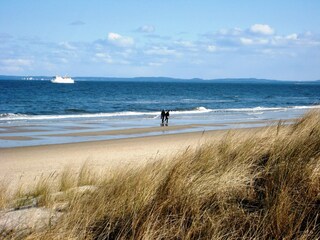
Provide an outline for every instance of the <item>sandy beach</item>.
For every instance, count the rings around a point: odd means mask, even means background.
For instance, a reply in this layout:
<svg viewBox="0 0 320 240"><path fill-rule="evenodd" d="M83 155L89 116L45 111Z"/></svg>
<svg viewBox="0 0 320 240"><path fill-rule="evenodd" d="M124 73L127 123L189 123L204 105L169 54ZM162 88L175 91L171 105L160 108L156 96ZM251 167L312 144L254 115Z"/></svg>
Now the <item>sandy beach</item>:
<svg viewBox="0 0 320 240"><path fill-rule="evenodd" d="M173 156L183 151L187 148L196 148L200 144L209 140L217 140L226 134L227 130L216 130L218 131L196 132L190 133L168 134L163 135L121 139L75 143L61 144L8 148L0 148L0 179L12 185L31 183L38 180L40 176L47 176L51 174L57 174L67 167L71 167L75 171L86 162L94 169L112 170L120 167L133 167L140 166L149 162L158 160L169 155ZM236 131L248 131L248 129L240 129ZM141 131L148 131L148 129L141 129Z"/></svg>

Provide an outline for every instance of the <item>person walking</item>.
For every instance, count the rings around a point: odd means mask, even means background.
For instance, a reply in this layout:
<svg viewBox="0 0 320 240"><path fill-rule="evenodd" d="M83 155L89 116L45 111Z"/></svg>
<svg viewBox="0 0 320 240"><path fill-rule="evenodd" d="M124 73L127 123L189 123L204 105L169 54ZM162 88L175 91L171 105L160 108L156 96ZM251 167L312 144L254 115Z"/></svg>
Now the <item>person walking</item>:
<svg viewBox="0 0 320 240"><path fill-rule="evenodd" d="M169 111L168 109L165 113L165 118L166 126L168 126L169 114L170 116Z"/></svg>
<svg viewBox="0 0 320 240"><path fill-rule="evenodd" d="M165 125L164 124L165 116L166 115L165 110L162 110L161 113L161 126Z"/></svg>

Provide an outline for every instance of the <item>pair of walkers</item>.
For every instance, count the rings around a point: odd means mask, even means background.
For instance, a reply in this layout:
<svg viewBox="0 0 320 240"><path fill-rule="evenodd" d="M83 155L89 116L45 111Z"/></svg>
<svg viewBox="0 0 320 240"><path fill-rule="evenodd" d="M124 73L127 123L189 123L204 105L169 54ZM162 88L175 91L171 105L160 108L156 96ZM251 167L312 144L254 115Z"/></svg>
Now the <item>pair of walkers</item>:
<svg viewBox="0 0 320 240"><path fill-rule="evenodd" d="M169 110L165 111L166 110L162 110L161 113L161 119L162 123L161 121L161 126L164 126L164 123L167 127L169 118L170 113L169 115Z"/></svg>

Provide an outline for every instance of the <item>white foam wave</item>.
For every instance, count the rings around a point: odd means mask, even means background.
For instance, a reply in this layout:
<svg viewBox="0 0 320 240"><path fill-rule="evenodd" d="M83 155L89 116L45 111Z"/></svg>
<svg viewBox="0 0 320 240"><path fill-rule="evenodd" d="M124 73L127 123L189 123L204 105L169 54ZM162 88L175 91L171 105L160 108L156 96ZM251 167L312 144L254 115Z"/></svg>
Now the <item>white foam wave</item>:
<svg viewBox="0 0 320 240"><path fill-rule="evenodd" d="M297 109L309 109L318 108L316 109L320 108L320 105L316 105L314 106L295 106L292 108Z"/></svg>
<svg viewBox="0 0 320 240"><path fill-rule="evenodd" d="M126 112L104 113L82 114L59 115L30 115L20 114L8 113L0 114L0 120L47 120L62 119L85 118L91 118L116 117L143 116L156 118L160 116L160 112L144 112L126 111ZM170 114L176 115L183 114L190 114L203 113L212 111L211 109L207 109L204 107L199 107L193 110L175 111L170 111Z"/></svg>
<svg viewBox="0 0 320 240"><path fill-rule="evenodd" d="M214 111L212 109L208 109L204 107L198 107L193 110L189 110L175 111L171 111L171 114L177 115L184 114L191 114L206 113Z"/></svg>
<svg viewBox="0 0 320 240"><path fill-rule="evenodd" d="M245 108L239 108L221 109L216 109L212 111L216 112L255 112L272 111L286 111L292 109L309 109L320 108L320 105L316 105L314 106L301 106L283 107L263 107Z"/></svg>
<svg viewBox="0 0 320 240"><path fill-rule="evenodd" d="M3 119L14 119L18 117L24 117L29 115L22 114L8 113L3 113L1 114L0 115L0 120Z"/></svg>
<svg viewBox="0 0 320 240"><path fill-rule="evenodd" d="M62 119L83 118L88 118L107 117L128 116L154 115L159 113L157 112L131 112L127 111L129 112L106 113L85 114L64 115L33 115L13 114L12 113L4 114L0 115L0 120L41 120Z"/></svg>
<svg viewBox="0 0 320 240"><path fill-rule="evenodd" d="M52 120L58 119L93 118L103 118L128 117L132 116L141 117L158 118L160 115L160 111L154 112L145 112L125 111L127 112L103 113L83 114L61 115L28 115L22 114L6 113L0 114L0 121L17 120ZM243 108L216 109L208 109L204 107L198 107L192 110L184 110L178 111L174 110L170 111L171 116L178 115L200 114L214 112L240 112L255 113L260 114L266 111L286 111L291 109L295 109L302 110L306 109L320 108L320 104L316 106L304 106L282 107L265 107Z"/></svg>

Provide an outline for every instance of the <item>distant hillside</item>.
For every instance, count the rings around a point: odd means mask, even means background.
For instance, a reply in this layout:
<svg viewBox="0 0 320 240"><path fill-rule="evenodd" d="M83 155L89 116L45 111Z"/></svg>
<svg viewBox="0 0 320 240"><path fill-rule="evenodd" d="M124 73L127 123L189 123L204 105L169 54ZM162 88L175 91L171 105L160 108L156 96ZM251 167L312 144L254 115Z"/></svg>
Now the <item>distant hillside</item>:
<svg viewBox="0 0 320 240"><path fill-rule="evenodd" d="M210 82L221 83L265 83L281 83L288 82L288 81L273 80L265 79L247 78L229 78L225 79L217 79L209 80ZM293 82L294 81L289 81L289 82Z"/></svg>
<svg viewBox="0 0 320 240"><path fill-rule="evenodd" d="M165 77L145 77L123 78L117 78L103 77L99 78L95 77L76 77L75 79L79 81L116 81L137 82L180 82L201 83L283 83L283 81L274 80L262 79L249 78L229 79L209 79L207 80L198 78L186 79L173 78Z"/></svg>
<svg viewBox="0 0 320 240"><path fill-rule="evenodd" d="M77 81L105 81L116 82L114 81L123 82L182 82L187 83L185 82L192 83L246 83L246 84L250 83L255 84L265 84L288 83L320 83L320 80L314 81L290 81L272 80L268 79L246 78L235 78L213 79L199 79L201 78L184 79L165 77L137 77L129 78L107 77L72 77ZM51 80L54 76L12 76L0 75L0 80L32 80L47 81Z"/></svg>

